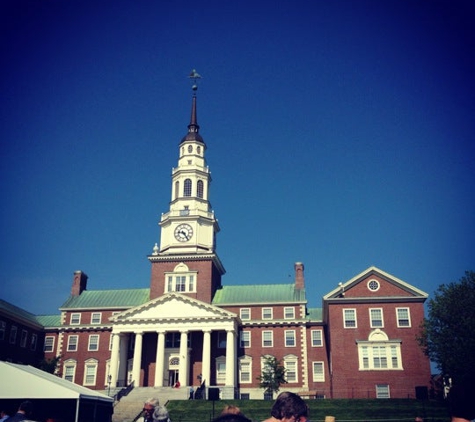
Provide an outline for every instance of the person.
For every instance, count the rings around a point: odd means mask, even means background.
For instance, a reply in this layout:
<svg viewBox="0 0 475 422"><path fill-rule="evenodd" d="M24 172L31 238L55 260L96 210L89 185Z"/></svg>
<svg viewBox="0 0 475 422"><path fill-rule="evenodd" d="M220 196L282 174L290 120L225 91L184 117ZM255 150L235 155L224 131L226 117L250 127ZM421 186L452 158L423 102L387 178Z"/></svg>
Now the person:
<svg viewBox="0 0 475 422"><path fill-rule="evenodd" d="M12 416L5 420L5 421L12 422L24 421L30 418L33 412L33 404L31 401L27 400L21 403L16 414Z"/></svg>
<svg viewBox="0 0 475 422"><path fill-rule="evenodd" d="M4 410L1 410L0 413L0 422L4 422L5 420L9 418L9 417L8 413Z"/></svg>
<svg viewBox="0 0 475 422"><path fill-rule="evenodd" d="M169 414L165 406L157 406L153 414L153 421L156 422L171 422L170 417L169 419Z"/></svg>
<svg viewBox="0 0 475 422"><path fill-rule="evenodd" d="M224 413L226 414L222 414L213 420L212 422L253 422L241 413L236 414L232 413Z"/></svg>
<svg viewBox="0 0 475 422"><path fill-rule="evenodd" d="M465 382L467 383L454 384L450 389L448 396L449 409L451 420L451 422L468 422L475 419L475 385L471 382Z"/></svg>
<svg viewBox="0 0 475 422"><path fill-rule="evenodd" d="M265 420L264 422L307 422L308 418L308 407L302 398L295 393L287 392L281 392L271 408L271 417Z"/></svg>
<svg viewBox="0 0 475 422"><path fill-rule="evenodd" d="M423 422L423 418L419 416L416 416L414 422Z"/></svg>
<svg viewBox="0 0 475 422"><path fill-rule="evenodd" d="M143 411L143 416L139 417L136 422L153 422L154 420L153 415L155 410L159 405L159 400L156 398L150 398L144 402Z"/></svg>
<svg viewBox="0 0 475 422"><path fill-rule="evenodd" d="M189 393L189 399L192 400L194 399L194 390L193 386L190 386Z"/></svg>
<svg viewBox="0 0 475 422"><path fill-rule="evenodd" d="M180 388L181 385L179 380L177 380L173 387L174 388Z"/></svg>
<svg viewBox="0 0 475 422"><path fill-rule="evenodd" d="M240 409L238 406L232 405L226 405L223 409L221 413L221 415L231 414L238 415L242 414Z"/></svg>

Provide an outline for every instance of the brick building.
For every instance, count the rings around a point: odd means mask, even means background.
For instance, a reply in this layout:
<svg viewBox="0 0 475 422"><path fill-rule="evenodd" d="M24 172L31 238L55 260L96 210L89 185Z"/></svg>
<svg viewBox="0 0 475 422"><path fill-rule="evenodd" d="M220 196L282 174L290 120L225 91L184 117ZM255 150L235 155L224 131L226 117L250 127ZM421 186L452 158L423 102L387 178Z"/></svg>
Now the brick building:
<svg viewBox="0 0 475 422"><path fill-rule="evenodd" d="M74 382L95 389L102 389L106 386L124 386L132 382L137 386L170 386L180 381L181 386L200 385L220 387L222 397L263 398L258 379L266 356L276 356L286 366L287 390L334 398L415 397L417 388L428 387L430 382L430 363L417 345L416 335L424 315L424 304L428 294L375 267L370 267L323 297L322 308L307 308L303 263L296 263L293 283L265 285L254 284L229 286L221 283L225 270L217 254L216 239L220 229L208 196L211 177L205 158L206 145L199 132L196 97L194 93L189 130L178 145L178 165L172 170L170 207L159 222L161 229L160 245L156 244L148 258L152 266L150 288L115 290L89 290L87 275L80 271L74 272L71 295L60 308L60 321L45 327L44 352L47 358L61 356L57 374Z"/></svg>

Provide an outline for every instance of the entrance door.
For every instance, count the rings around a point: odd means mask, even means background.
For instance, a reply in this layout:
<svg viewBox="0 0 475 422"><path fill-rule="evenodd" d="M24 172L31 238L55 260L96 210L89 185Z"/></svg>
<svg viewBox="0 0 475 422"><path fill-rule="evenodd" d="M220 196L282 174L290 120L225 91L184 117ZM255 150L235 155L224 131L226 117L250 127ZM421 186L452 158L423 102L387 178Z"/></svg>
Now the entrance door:
<svg viewBox="0 0 475 422"><path fill-rule="evenodd" d="M171 387L175 386L176 382L179 380L179 371L174 369L170 369L169 372L169 381L168 379L169 384L167 384Z"/></svg>

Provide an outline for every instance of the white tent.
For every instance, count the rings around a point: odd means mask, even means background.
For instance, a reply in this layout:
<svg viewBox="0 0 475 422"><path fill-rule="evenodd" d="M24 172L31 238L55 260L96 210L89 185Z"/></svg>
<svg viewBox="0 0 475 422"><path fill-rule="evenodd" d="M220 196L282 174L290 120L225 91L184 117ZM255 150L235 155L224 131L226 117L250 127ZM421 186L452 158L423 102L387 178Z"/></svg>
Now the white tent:
<svg viewBox="0 0 475 422"><path fill-rule="evenodd" d="M79 422L80 407L82 402L93 403L94 406L100 405L102 407L106 406L112 415L113 398L103 394L78 385L66 380L38 369L31 366L16 364L0 361L0 378L2 381L0 384L0 399L28 399L32 400L39 399L50 399L59 400L64 399L75 400L76 404L75 415L75 422Z"/></svg>

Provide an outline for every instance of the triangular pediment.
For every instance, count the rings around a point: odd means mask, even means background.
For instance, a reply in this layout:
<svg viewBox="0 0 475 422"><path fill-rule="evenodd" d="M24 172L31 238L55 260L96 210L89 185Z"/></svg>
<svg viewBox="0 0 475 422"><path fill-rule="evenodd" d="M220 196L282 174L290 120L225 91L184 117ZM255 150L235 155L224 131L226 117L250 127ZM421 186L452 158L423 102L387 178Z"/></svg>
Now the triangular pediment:
<svg viewBox="0 0 475 422"><path fill-rule="evenodd" d="M178 293L169 293L164 295L136 307L127 310L115 315L111 320L116 323L126 322L153 321L174 321L195 319L204 320L228 320L235 319L237 315L222 309Z"/></svg>
<svg viewBox="0 0 475 422"><path fill-rule="evenodd" d="M324 300L358 298L362 299L379 298L417 298L425 300L429 295L425 292L396 277L379 269L379 268L372 266L344 283L340 283L336 288L323 297Z"/></svg>

